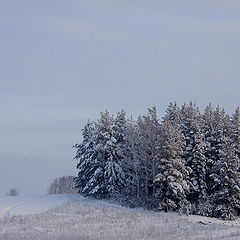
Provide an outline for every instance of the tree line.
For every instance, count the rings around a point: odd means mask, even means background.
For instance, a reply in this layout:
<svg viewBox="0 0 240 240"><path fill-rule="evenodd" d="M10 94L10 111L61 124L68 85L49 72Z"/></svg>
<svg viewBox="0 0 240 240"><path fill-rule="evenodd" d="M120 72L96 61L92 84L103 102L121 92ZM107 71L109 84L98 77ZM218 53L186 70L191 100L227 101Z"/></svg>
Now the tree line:
<svg viewBox="0 0 240 240"><path fill-rule="evenodd" d="M77 191L74 188L74 177L72 176L61 176L63 177L55 178L48 188L47 192L49 193L47 194L65 194L74 193Z"/></svg>
<svg viewBox="0 0 240 240"><path fill-rule="evenodd" d="M128 118L123 110L114 116L110 115L108 111L101 113L98 121L88 121L82 131L82 142L74 146L77 150L75 158L78 162L77 166L78 174L75 180L75 186L82 195L105 199L113 199L132 207L137 207L141 206L149 209L166 211L171 210L191 214L195 214L218 217L226 219L233 219L240 214L240 111L239 107L232 115L228 115L221 106L213 107L210 103L201 114L199 108L193 102L179 106L175 103L170 103L162 119L158 118L156 107L149 108L146 115L140 116L135 121L132 117Z"/></svg>

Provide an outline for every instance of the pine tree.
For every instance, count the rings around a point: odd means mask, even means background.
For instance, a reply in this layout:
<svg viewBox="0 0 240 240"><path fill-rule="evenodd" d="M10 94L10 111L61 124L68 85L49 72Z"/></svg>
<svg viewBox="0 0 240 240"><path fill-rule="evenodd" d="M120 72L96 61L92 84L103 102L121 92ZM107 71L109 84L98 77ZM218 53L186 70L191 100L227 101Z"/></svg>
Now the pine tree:
<svg viewBox="0 0 240 240"><path fill-rule="evenodd" d="M206 178L207 185L208 195L212 194L213 179L209 176L211 175L213 171L212 169L215 163L220 159L219 152L221 150L223 141L224 131L224 117L223 113L224 113L220 108L219 106L214 110L210 103L206 108L203 117L203 123L202 127L204 135L205 141L205 153L207 169Z"/></svg>
<svg viewBox="0 0 240 240"><path fill-rule="evenodd" d="M141 206L143 205L143 201L141 193L141 178L143 177L141 173L142 168L141 165L141 161L140 161L142 154L142 147L138 124L136 124L131 117L129 121L127 122L126 141L126 147L124 155L124 170L126 177L126 187L125 192L127 201L130 206Z"/></svg>
<svg viewBox="0 0 240 240"><path fill-rule="evenodd" d="M205 143L205 155L207 159L211 159L212 158L211 149L211 145L213 141L213 137L212 137L214 130L214 110L211 104L209 104L205 109L204 113L202 117L203 119L201 127L202 131L204 135Z"/></svg>
<svg viewBox="0 0 240 240"><path fill-rule="evenodd" d="M97 141L96 136L97 136L96 129L96 124L92 122L88 121L83 130L82 131L83 140L81 144L76 144L77 152L75 157L79 162L77 166L78 171L78 175L75 179L75 188L77 188L82 195L87 196L91 196L100 197L104 194L103 177L103 165L99 158L98 159L99 150L97 145Z"/></svg>
<svg viewBox="0 0 240 240"><path fill-rule="evenodd" d="M233 144L234 150L239 159L240 159L240 109L239 107L234 111L236 112L232 115L231 122L231 137Z"/></svg>
<svg viewBox="0 0 240 240"><path fill-rule="evenodd" d="M83 137L82 143L74 145L77 149L76 159L78 160L78 175L75 179L75 184L81 194L101 198L114 198L131 206L143 206L153 208L177 210L188 212L189 208L195 213L208 216L214 216L233 220L240 212L240 111L238 107L231 118L219 106L214 110L211 105L207 106L202 116L199 110L191 101L189 104L184 104L180 110L176 103L170 103L161 124L158 119L155 107L148 109L148 114L138 118L138 121L126 120L126 114L123 110L117 114L116 118L111 117L107 111L101 114L100 119L95 122L88 122L82 131Z"/></svg>
<svg viewBox="0 0 240 240"><path fill-rule="evenodd" d="M233 220L240 212L240 180L239 163L239 159L235 153L233 144L231 144L230 140L226 139L222 146L222 148L219 153L220 157L215 163L212 170L211 178L214 179L214 184L212 187L212 193L210 197L212 202L213 208L213 216L220 217L224 219L228 219Z"/></svg>
<svg viewBox="0 0 240 240"><path fill-rule="evenodd" d="M188 181L189 180L191 188L191 192L189 198L191 202L196 205L200 202L206 201L207 196L206 173L207 169L206 168L206 158L204 154L205 148L203 139L204 139L203 135L200 128L202 120L201 115L198 108L191 101L188 105L184 105L181 112L181 129L184 136L185 142L184 146L183 153L187 166L191 169Z"/></svg>
<svg viewBox="0 0 240 240"><path fill-rule="evenodd" d="M157 117L157 111L155 106L152 106L154 107L148 109L148 114L145 116L143 116L142 121L139 122L139 124L141 132L143 144L142 149L144 151L141 155L145 157L141 159L144 167L145 177L145 183L146 205L148 205L148 207L154 207L155 203L154 204L154 199L156 188L154 180L157 174L158 162L160 151L160 125L159 121Z"/></svg>
<svg viewBox="0 0 240 240"><path fill-rule="evenodd" d="M117 162L121 171L121 174L119 175L121 178L122 183L119 187L118 192L118 197L124 198L128 198L126 192L127 181L131 181L131 176L129 165L129 144L127 136L128 127L128 123L126 117L126 112L122 110L122 111L118 112L116 117L114 120L113 125L114 137L116 140L116 146Z"/></svg>
<svg viewBox="0 0 240 240"><path fill-rule="evenodd" d="M147 198L149 197L150 193L149 194L150 189L149 187L151 179L151 173L149 160L148 145L148 141L146 131L146 124L143 118L139 116L138 118L137 125L138 135L137 144L137 157L139 162L138 167L139 165L139 172L140 180L139 178L140 184L140 196L142 200L142 202L147 202Z"/></svg>
<svg viewBox="0 0 240 240"><path fill-rule="evenodd" d="M174 103L171 102L168 106L165 114L163 118L163 121L167 120L171 122L174 125L178 127L181 125L179 125L181 122L181 112L179 107L176 102Z"/></svg>
<svg viewBox="0 0 240 240"><path fill-rule="evenodd" d="M189 190L189 186L185 178L189 173L184 165L184 161L182 158L182 137L180 132L172 122L165 117L164 122L162 127L163 129L161 146L161 157L159 160L159 172L155 178L155 184L157 185L156 196L160 203L159 208L168 211L168 209L175 210L179 210L185 208L188 204L186 197Z"/></svg>
<svg viewBox="0 0 240 240"><path fill-rule="evenodd" d="M218 106L214 112L213 117L213 129L211 135L210 149L209 154L210 158L208 159L209 173L209 190L211 195L213 190L212 188L214 184L214 179L210 176L215 176L211 174L214 172L214 166L220 159L220 154L225 143L226 138L225 133L225 111Z"/></svg>
<svg viewBox="0 0 240 240"><path fill-rule="evenodd" d="M118 155L117 139L116 141L115 137L116 133L113 128L114 122L113 117L110 117L109 112L105 111L107 112L101 113L101 117L97 124L97 145L98 153L96 157L101 163L103 170L104 175L102 184L105 198L111 198L116 196L120 194L121 189L125 186L125 176L120 162L122 157Z"/></svg>

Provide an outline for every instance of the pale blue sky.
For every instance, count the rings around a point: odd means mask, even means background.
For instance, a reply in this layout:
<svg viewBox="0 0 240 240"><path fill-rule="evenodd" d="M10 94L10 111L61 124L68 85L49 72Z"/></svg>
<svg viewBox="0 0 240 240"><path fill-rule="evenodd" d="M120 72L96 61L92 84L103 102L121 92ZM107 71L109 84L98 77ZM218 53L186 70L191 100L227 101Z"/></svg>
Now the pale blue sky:
<svg viewBox="0 0 240 240"><path fill-rule="evenodd" d="M185 0L146 1L140 0L102 1L60 0L0 0L0 133L0 195L5 194L10 187L15 186L21 193L32 193L45 192L52 178L63 175L75 174L74 152L70 147L80 139L80 131L87 118L95 119L101 111L108 109L113 113L124 108L130 115L144 114L147 108L156 103L161 115L170 101L177 101L180 105L185 101L194 100L201 108L210 102L224 106L228 112L232 112L240 104L240 66L240 0L203 0L199 1Z"/></svg>

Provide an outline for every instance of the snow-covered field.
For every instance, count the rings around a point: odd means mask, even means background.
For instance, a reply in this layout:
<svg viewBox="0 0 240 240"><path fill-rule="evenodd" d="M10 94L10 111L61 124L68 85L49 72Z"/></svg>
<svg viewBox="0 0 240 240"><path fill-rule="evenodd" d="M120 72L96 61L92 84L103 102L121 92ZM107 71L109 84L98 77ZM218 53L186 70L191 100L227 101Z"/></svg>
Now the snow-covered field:
<svg viewBox="0 0 240 240"><path fill-rule="evenodd" d="M91 200L74 195L46 195L44 196L8 197L0 198L0 210L3 216L0 221L0 240L58 240L102 239L107 240L133 239L140 240L161 239L165 240L180 239L211 239L240 239L240 221L228 222L215 219L197 216L187 216L176 213L169 212L169 213L145 211L141 209L130 209L102 201Z"/></svg>
<svg viewBox="0 0 240 240"><path fill-rule="evenodd" d="M51 208L62 204L71 200L74 196L75 195L67 195L61 194L63 195L44 195L40 196L36 195L25 196L7 197L0 197L0 210L1 214L3 212L5 208L15 205L19 205L10 211L16 215L25 215L34 213L40 213L50 209Z"/></svg>

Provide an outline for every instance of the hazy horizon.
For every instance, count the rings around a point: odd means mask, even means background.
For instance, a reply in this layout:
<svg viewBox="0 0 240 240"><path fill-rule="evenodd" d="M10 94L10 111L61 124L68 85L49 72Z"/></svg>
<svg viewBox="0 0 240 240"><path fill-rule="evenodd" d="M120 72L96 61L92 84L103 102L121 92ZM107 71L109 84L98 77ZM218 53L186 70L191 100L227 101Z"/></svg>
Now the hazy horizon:
<svg viewBox="0 0 240 240"><path fill-rule="evenodd" d="M157 105L160 118L170 101L176 101L180 104L193 100L202 110L210 101L215 107L218 103L229 113L233 112L240 102L240 70L239 66L240 54L240 2L235 0L224 1L216 0L194 2L185 0L181 1L125 1L115 2L106 0L86 2L74 0L64 1L60 0L56 1L3 0L0 4L0 26L1 30L0 59L0 105L1 113L0 129L1 133L0 144L0 195L5 195L13 186L22 194L46 193L48 185L56 177L76 174L73 145L81 140L81 129L88 118L95 120L101 111L109 110L113 114L123 109L130 115L135 116L146 113L148 106Z"/></svg>

